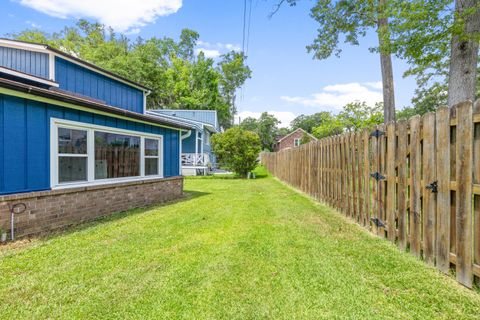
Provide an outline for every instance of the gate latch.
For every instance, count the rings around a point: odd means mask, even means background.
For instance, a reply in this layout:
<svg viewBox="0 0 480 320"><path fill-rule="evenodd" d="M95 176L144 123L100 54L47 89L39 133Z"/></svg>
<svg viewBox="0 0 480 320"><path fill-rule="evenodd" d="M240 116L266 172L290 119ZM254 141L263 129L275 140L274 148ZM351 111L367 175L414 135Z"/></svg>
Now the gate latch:
<svg viewBox="0 0 480 320"><path fill-rule="evenodd" d="M385 177L378 172L373 172L375 173L371 173L370 176L377 180L377 181L385 179Z"/></svg>
<svg viewBox="0 0 480 320"><path fill-rule="evenodd" d="M439 182L435 181L431 183L426 186L426 189L428 189L433 193L438 193L438 183Z"/></svg>
<svg viewBox="0 0 480 320"><path fill-rule="evenodd" d="M375 131L371 132L370 136L373 137L379 138L381 136L385 134L385 132L377 129Z"/></svg>
<svg viewBox="0 0 480 320"><path fill-rule="evenodd" d="M386 227L386 226L380 219L376 218L371 218L370 220L378 227Z"/></svg>

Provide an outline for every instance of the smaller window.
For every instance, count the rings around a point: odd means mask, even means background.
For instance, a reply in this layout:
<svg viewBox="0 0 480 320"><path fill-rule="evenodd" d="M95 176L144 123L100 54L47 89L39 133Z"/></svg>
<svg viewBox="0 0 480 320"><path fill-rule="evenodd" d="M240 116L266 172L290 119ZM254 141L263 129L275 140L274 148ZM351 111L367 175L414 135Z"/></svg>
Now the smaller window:
<svg viewBox="0 0 480 320"><path fill-rule="evenodd" d="M145 138L145 176L158 175L159 173L159 169L160 149L160 144L159 140L155 139L151 139Z"/></svg>
<svg viewBox="0 0 480 320"><path fill-rule="evenodd" d="M294 141L294 145L295 147L300 146L301 143L301 139L299 138L295 138Z"/></svg>
<svg viewBox="0 0 480 320"><path fill-rule="evenodd" d="M87 173L87 162L88 158L87 151L87 131L83 130L77 130L65 128L58 128L58 177L60 183L66 183L83 181L87 181L88 178Z"/></svg>

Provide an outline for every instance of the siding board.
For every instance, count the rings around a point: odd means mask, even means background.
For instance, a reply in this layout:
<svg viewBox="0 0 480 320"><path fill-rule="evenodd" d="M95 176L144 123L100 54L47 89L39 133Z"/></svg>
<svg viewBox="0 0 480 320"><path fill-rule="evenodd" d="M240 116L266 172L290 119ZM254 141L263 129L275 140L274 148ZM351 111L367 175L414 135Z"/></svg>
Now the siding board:
<svg viewBox="0 0 480 320"><path fill-rule="evenodd" d="M49 58L48 54L44 53L29 51L13 48L4 47L0 47L0 66L11 69L46 79L50 78L49 77L48 73L49 71Z"/></svg>
<svg viewBox="0 0 480 320"><path fill-rule="evenodd" d="M55 57L55 66L56 78L60 88L61 89L87 96L103 101L110 105L135 112L143 113L143 92L130 86L90 70L61 58Z"/></svg>

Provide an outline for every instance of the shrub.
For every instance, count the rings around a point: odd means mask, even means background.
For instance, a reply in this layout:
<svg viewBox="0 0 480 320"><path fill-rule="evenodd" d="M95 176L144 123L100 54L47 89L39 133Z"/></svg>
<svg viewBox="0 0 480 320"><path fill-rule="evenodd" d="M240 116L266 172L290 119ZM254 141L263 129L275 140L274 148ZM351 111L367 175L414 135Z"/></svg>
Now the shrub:
<svg viewBox="0 0 480 320"><path fill-rule="evenodd" d="M241 176L246 177L248 173L254 169L258 162L258 157L261 150L261 142L259 137L256 133L244 130L239 127L235 127L229 129L223 133L212 136L212 147L213 151L217 157L218 162Z"/></svg>

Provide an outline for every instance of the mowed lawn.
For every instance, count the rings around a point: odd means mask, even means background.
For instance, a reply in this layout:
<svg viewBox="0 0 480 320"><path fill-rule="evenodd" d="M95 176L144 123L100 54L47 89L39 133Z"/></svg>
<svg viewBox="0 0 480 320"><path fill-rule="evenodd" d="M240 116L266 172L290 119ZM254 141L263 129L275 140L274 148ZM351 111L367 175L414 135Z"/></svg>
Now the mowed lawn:
<svg viewBox="0 0 480 320"><path fill-rule="evenodd" d="M442 275L406 253L402 253L386 241L371 235L329 208L315 203L270 177L253 180L208 178L186 179L187 198L175 203L121 214L28 244L0 248L0 314L2 319L40 319L44 318L83 319L318 319L480 319L480 293L462 287L452 278Z"/></svg>

